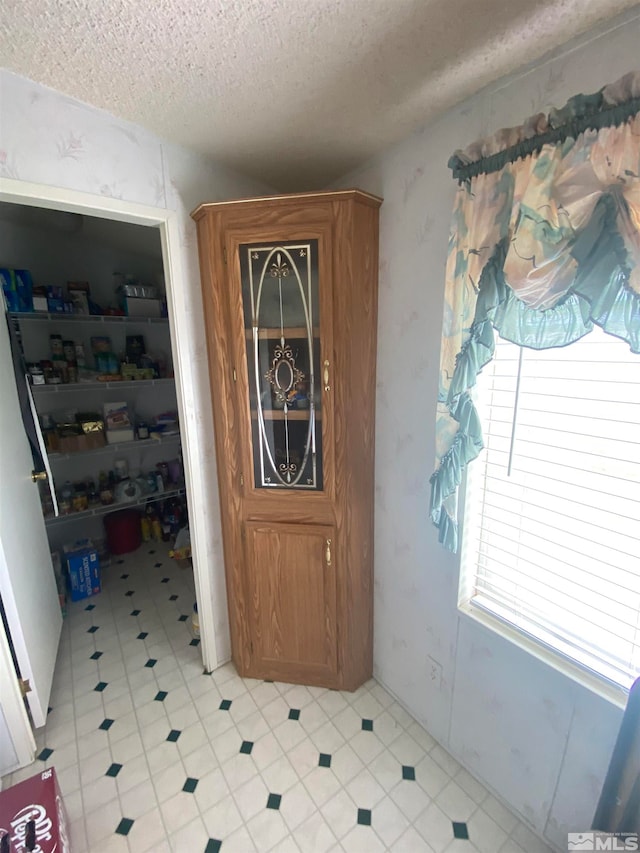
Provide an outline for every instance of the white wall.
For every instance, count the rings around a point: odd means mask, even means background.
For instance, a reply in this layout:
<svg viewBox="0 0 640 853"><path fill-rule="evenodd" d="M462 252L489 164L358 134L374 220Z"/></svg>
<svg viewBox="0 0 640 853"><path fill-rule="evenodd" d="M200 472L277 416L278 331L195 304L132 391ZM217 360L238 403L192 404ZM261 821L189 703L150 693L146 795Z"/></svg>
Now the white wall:
<svg viewBox="0 0 640 853"><path fill-rule="evenodd" d="M271 188L214 165L198 155L160 139L140 127L5 71L0 71L0 177L61 187L176 211L181 229L180 259L184 280L177 285L184 288L192 329L189 357L190 374L182 377L187 397L187 427L195 438L206 483L205 494L200 497L207 514L207 560L215 582L216 643L219 657L224 660L230 653L223 566L215 454L195 226L188 213L199 203L271 192Z"/></svg>
<svg viewBox="0 0 640 853"><path fill-rule="evenodd" d="M638 8L616 29L563 49L553 58L474 97L339 182L341 186L357 186L385 197L381 212L381 252L376 444L376 499L374 660L376 675L450 752L523 816L531 827L560 849L566 850L566 831L588 830L620 722L621 711L456 611L459 560L442 549L428 520L429 480L434 465L434 427L447 240L455 187L446 164L452 151L502 127L519 124L530 114L564 104L573 93L592 92L639 65L640 22ZM429 655L442 665L442 687L429 680Z"/></svg>

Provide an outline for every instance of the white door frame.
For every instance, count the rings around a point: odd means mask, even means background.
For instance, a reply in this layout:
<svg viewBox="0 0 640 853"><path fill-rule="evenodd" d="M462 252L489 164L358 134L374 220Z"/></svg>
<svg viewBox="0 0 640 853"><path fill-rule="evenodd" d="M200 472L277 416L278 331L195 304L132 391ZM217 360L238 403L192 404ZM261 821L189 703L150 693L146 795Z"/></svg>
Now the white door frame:
<svg viewBox="0 0 640 853"><path fill-rule="evenodd" d="M207 559L206 522L205 508L208 504L206 490L198 455L197 438L190 434L184 389L186 385L197 387L196 382L186 383L184 379L191 374L192 364L187 355L188 347L180 345L191 336L184 295L185 290L179 252L180 236L177 213L164 208L156 208L122 200L51 186L3 178L0 182L0 201L53 209L159 228L161 239L178 407L181 426L186 491L188 500L195 583L198 606L203 666L209 673L222 663L217 655L213 601L213 568Z"/></svg>
<svg viewBox="0 0 640 853"><path fill-rule="evenodd" d="M6 724L8 736L12 743L16 758L15 766L11 766L7 756L3 756L0 765L0 776L20 767L25 766L33 761L36 748L36 743L20 690L6 632L0 626L0 685L2 685L2 696L0 702L0 708L5 719L0 721L0 725ZM3 547L0 541L0 570L6 569L6 562Z"/></svg>

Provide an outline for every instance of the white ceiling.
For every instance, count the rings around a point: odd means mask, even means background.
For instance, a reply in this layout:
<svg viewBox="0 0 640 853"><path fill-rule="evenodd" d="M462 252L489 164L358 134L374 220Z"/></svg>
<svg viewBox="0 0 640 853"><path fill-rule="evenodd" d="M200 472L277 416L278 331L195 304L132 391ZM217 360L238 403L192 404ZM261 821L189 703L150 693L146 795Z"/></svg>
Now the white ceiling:
<svg viewBox="0 0 640 853"><path fill-rule="evenodd" d="M0 60L4 67L139 124L172 141L188 146L284 191L321 188L488 83L528 63L589 28L635 4L636 0L151 0L1 0L0 5Z"/></svg>

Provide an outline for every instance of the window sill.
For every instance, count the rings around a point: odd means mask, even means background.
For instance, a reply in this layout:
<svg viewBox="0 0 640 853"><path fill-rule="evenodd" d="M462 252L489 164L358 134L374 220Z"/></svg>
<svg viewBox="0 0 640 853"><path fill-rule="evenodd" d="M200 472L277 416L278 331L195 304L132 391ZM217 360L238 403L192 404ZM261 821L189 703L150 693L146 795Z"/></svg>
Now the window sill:
<svg viewBox="0 0 640 853"><path fill-rule="evenodd" d="M458 608L461 613L480 625L510 642L573 681L619 708L625 709L628 697L628 690L616 685L594 672L582 667L558 651L549 647L493 615L467 602L458 603Z"/></svg>

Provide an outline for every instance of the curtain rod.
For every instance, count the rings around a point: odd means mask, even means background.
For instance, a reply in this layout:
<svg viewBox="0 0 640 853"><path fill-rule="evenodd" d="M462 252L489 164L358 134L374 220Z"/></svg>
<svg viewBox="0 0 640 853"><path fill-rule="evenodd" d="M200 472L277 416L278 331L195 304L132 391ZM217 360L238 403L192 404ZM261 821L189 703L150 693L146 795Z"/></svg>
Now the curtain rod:
<svg viewBox="0 0 640 853"><path fill-rule="evenodd" d="M594 108L593 96L589 96L589 112L576 115L567 121L549 130L521 141L502 150L472 162L468 162L461 152L455 152L447 162L454 179L461 183L484 173L491 173L501 170L506 164L540 151L545 145L561 143L568 138L574 138L588 130L598 130L610 126L618 126L640 112L640 97L633 98L620 104L603 107L599 105Z"/></svg>

